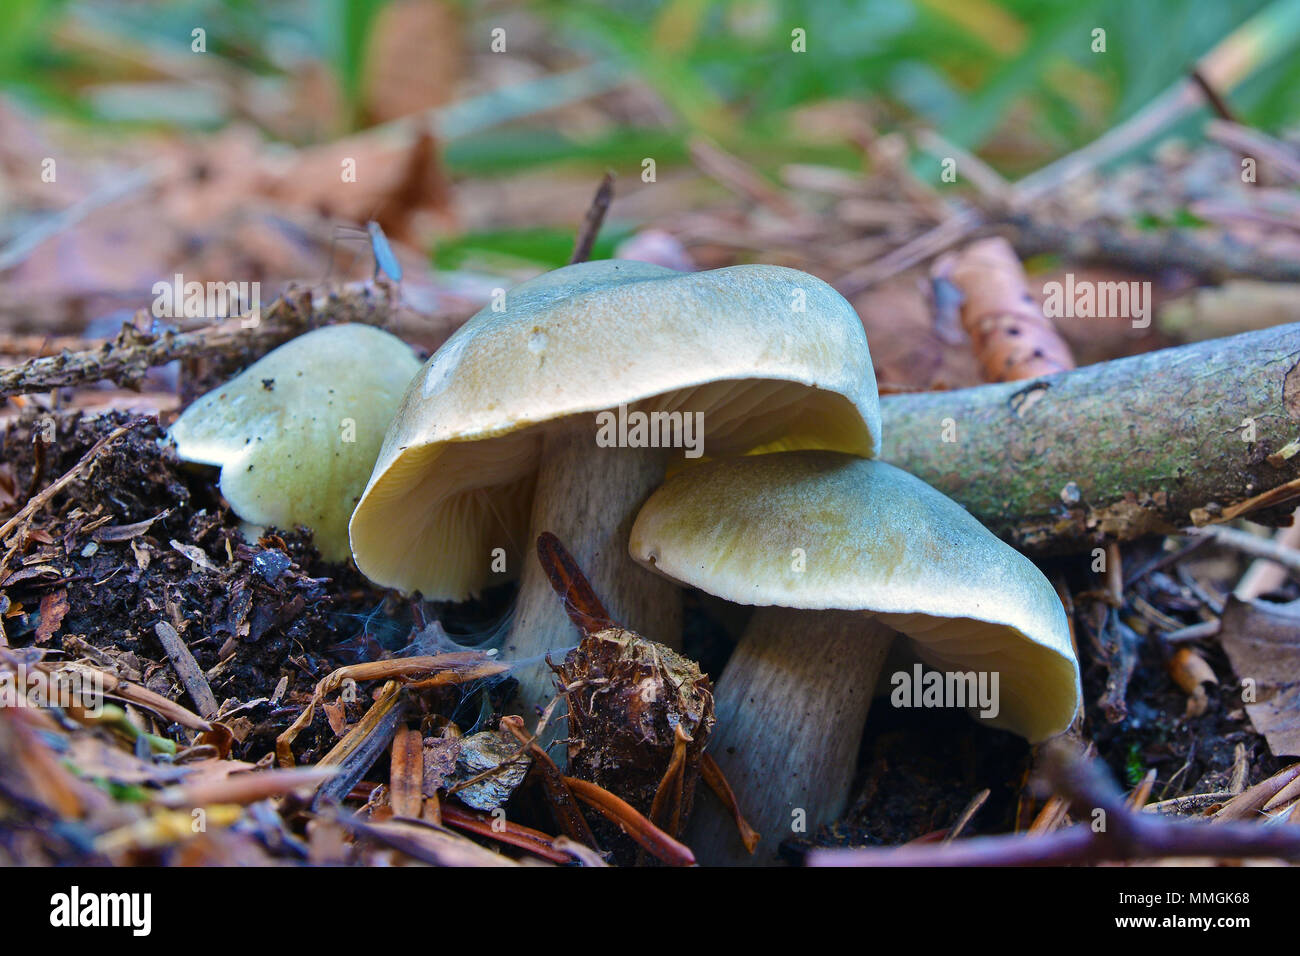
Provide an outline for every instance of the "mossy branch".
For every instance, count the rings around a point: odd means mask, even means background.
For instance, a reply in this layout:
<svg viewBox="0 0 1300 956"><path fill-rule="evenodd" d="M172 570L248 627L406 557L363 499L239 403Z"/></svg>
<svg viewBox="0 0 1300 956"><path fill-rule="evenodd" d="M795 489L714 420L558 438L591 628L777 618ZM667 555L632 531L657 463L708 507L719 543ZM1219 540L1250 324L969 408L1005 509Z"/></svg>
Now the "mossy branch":
<svg viewBox="0 0 1300 956"><path fill-rule="evenodd" d="M1031 552L1083 551L1108 540L1123 540L1203 524L1242 512L1237 506L1300 477L1300 359L1300 323L1144 354L1036 379L943 392L895 395L882 399L884 458L921 478L959 502L999 536ZM1252 520L1283 524L1300 492L1273 494L1266 509L1249 512Z"/></svg>
<svg viewBox="0 0 1300 956"><path fill-rule="evenodd" d="M280 344L316 326L338 322L354 322L381 325L391 320L396 297L393 287L383 283L354 283L339 287L292 289L269 305L255 319L251 315L233 318L189 332L146 333L126 325L115 339L95 348L32 359L20 365L0 369L0 398L108 380L125 388L137 388L147 369L176 360L221 357L242 358L248 363Z"/></svg>

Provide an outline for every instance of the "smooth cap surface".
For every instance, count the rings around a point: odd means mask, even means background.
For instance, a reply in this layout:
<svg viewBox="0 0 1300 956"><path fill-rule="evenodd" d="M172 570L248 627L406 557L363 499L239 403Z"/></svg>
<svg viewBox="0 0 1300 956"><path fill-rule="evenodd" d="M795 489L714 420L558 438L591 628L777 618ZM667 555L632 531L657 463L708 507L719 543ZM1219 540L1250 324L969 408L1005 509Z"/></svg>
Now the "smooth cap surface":
<svg viewBox="0 0 1300 956"><path fill-rule="evenodd" d="M221 467L220 489L236 513L248 523L290 528L300 524L313 528L315 545L327 560L345 560L348 554L347 523L373 466L385 432L406 387L421 365L414 351L394 335L369 326L350 324L324 327L298 337L272 351L230 381L193 402L169 430L181 459Z"/></svg>
<svg viewBox="0 0 1300 956"><path fill-rule="evenodd" d="M1033 563L989 532L955 502L892 465L826 452L791 452L708 463L675 476L651 496L636 519L629 542L632 558L670 578L739 604L811 609L862 610L911 638L920 657L942 671L998 671L1000 713L988 721L1037 741L1067 729L1080 700L1079 672L1064 610L1054 589Z"/></svg>
<svg viewBox="0 0 1300 956"><path fill-rule="evenodd" d="M796 270L766 266L743 266L691 274L633 261L599 261L565 267L525 283L506 294L503 312L487 306L447 341L410 385L350 527L354 557L364 574L378 583L435 598L464 598L486 583L491 549L527 539L527 521L544 430L589 413L594 448L598 436L594 413L627 405L631 411L702 413L703 456L741 454L759 448L829 448L870 457L879 449L879 409L873 369L861 321L848 303L824 282Z"/></svg>

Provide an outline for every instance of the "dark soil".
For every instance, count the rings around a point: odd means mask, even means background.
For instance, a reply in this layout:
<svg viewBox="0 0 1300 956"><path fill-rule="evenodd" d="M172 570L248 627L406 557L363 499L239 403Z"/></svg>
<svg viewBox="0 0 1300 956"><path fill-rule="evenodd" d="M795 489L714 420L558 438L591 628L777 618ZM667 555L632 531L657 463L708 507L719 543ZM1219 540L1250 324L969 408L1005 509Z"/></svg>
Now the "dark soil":
<svg viewBox="0 0 1300 956"><path fill-rule="evenodd" d="M41 646L86 657L193 709L154 632L158 622L169 621L188 643L221 705L221 719L235 734L232 756L255 762L273 753L275 738L297 718L319 680L339 666L378 658L406 645L429 621L439 620L453 638L483 634L507 611L514 588L497 588L464 605L412 603L368 584L351 566L322 563L305 529L269 532L256 543L246 543L216 487L216 470L185 467L173 455L157 422L116 414L95 418L72 413L56 417L55 441L38 455L32 436L41 429L32 415L21 419L0 436L0 458L16 494L5 518L35 489L69 470L97 440L128 421L132 430L37 516L28 546L9 565L4 626L12 646L32 645L40 635L42 600L66 591L67 613ZM783 846L792 861L809 845L897 844L948 829L977 792L987 787L991 794L963 831L969 835L1023 828L1037 807L1022 798L1033 760L1025 741L950 712L893 709L881 698L870 716L851 807L840 824ZM1242 745L1252 783L1279 767L1241 708L1227 660L1212 640L1198 646L1223 683L1211 689L1209 709L1199 717L1185 718L1186 696L1166 673L1161 647L1154 638L1142 639L1123 718L1112 723L1096 704L1105 689L1107 666L1080 613L1076 616L1086 704L1083 732L1123 786L1134 786L1151 767L1158 772L1152 799L1223 789ZM694 593L686 598L685 653L716 678L745 622L745 612ZM428 717L454 721L467 732L490 725L510 687L509 681L487 688L441 690L422 699ZM1187 623L1196 622L1196 602L1165 573L1155 573L1134 589L1160 611ZM313 763L338 739L322 708L293 746L300 763ZM1058 563L1049 573L1063 574L1076 596L1098 586L1082 558ZM533 795L522 794L514 813L544 829L548 822ZM1152 555L1150 544L1125 549L1125 564L1134 568ZM369 702L364 692L341 713L346 722L359 719ZM381 757L366 779L386 780L387 757ZM197 547L207 567L183 552Z"/></svg>
<svg viewBox="0 0 1300 956"><path fill-rule="evenodd" d="M193 709L154 633L159 621L171 622L208 676L217 701L241 705L230 722L236 730L235 757L256 761L273 749L274 737L290 724L316 683L338 666L377 656L382 650L372 621L382 613L386 596L348 566L321 562L306 529L268 532L256 545L245 542L215 487L215 469L192 470L178 462L156 421L117 414L94 418L73 414L57 421L57 438L44 454L44 482L70 470L93 444L116 427L130 422L132 429L94 464L89 473L58 495L32 526L41 539L20 560L50 569L8 586L11 609L5 624L11 645L32 643L39 627L41 598L66 589L68 611L46 647L64 647L75 657L95 648L125 676ZM3 453L21 487L29 487L36 463L30 420L22 420L3 434ZM124 539L112 530L153 519L153 523ZM210 566L205 569L175 546L199 548ZM298 739L310 755L321 723ZM275 704L270 703L282 678L289 682Z"/></svg>

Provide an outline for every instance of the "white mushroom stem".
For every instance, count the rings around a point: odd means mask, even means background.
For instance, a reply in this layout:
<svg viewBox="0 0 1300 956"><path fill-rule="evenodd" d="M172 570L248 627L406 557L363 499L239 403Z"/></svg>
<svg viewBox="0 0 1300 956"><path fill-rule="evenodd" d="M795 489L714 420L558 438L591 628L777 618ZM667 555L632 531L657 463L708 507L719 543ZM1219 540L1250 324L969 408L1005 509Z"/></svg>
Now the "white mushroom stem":
<svg viewBox="0 0 1300 956"><path fill-rule="evenodd" d="M853 778L864 727L878 675L896 632L860 613L844 611L815 611L765 607L757 609L715 688L716 727L706 747L725 774L749 823L762 835L754 855L745 851L732 819L711 794L698 798L685 841L702 864L732 865L772 863L779 843L788 836L813 835L818 827L837 818L844 808Z"/></svg>
<svg viewBox="0 0 1300 956"><path fill-rule="evenodd" d="M544 530L554 533L576 561L613 620L646 638L680 648L681 594L673 583L637 565L628 554L628 538L637 510L663 479L670 452L660 448L598 447L594 416L585 415L564 421L545 435L530 521L520 587L513 623L503 648L507 659L525 662L511 674L521 682L512 708L532 722L536 707L545 707L554 695L553 675L543 659L546 652L569 648L581 637L538 562L535 540ZM564 723L555 718L550 726L563 732ZM553 655L557 663L565 656L560 652Z"/></svg>

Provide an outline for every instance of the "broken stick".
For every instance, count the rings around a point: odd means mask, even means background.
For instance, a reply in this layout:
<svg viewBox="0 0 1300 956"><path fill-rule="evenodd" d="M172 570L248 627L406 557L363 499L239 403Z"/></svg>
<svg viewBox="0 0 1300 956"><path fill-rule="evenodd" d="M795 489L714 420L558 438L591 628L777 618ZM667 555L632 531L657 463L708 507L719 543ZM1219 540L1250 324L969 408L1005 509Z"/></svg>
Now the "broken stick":
<svg viewBox="0 0 1300 956"><path fill-rule="evenodd" d="M1144 354L1026 381L986 385L947 392L894 395L882 398L883 459L905 469L957 501L994 532L1024 550L1041 553L1079 552L1109 541L1172 533L1189 525L1203 525L1236 514L1232 506L1300 478L1300 455L1286 456L1287 447L1300 435L1300 323ZM1248 516L1261 523L1284 524L1296 504L1289 491Z"/></svg>

